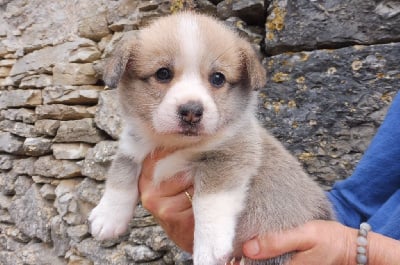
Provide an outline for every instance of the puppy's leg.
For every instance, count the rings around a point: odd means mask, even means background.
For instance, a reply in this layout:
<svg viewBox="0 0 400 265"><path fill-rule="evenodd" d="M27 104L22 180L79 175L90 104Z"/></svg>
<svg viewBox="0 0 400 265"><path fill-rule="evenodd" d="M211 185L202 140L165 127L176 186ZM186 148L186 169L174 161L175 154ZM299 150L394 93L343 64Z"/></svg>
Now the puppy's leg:
<svg viewBox="0 0 400 265"><path fill-rule="evenodd" d="M129 134L123 134L125 137L121 137L119 149L108 173L105 191L99 203L92 211L89 217L91 225L91 232L93 236L100 240L118 237L127 230L129 222L133 216L134 210L138 201L138 180L141 170L141 163L145 155L151 151L151 145L138 141L132 137L129 138ZM125 147L129 144L130 148Z"/></svg>
<svg viewBox="0 0 400 265"><path fill-rule="evenodd" d="M233 242L235 235L235 229L239 214L244 206L246 192L244 185L221 191L215 191L208 193L203 193L195 194L193 201L193 207L195 219L195 227L194 254L193 259L195 265L217 265L224 264L230 260L233 250Z"/></svg>
<svg viewBox="0 0 400 265"><path fill-rule="evenodd" d="M130 158L121 153L118 153L109 171L104 194L99 203L92 211L88 220L91 222L91 234L98 239L102 240L111 238L115 238L124 233L127 229L130 220L133 216L134 209L138 201L138 189L137 185L138 177L141 169L141 165L135 162Z"/></svg>

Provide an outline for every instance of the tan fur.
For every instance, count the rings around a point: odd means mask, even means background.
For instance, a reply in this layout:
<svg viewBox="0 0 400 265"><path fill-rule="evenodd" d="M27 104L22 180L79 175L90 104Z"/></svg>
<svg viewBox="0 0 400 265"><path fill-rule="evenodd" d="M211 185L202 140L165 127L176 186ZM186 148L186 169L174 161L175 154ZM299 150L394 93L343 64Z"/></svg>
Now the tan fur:
<svg viewBox="0 0 400 265"><path fill-rule="evenodd" d="M287 152L283 146L260 126L254 115L256 96L254 91L266 84L265 72L251 45L221 23L209 17L193 13L185 13L159 19L148 27L123 39L119 47L105 70L104 80L108 86L114 87L118 85L119 95L125 121L133 129L127 133L138 142L144 143L154 149L158 147L173 148L177 150L173 155L185 158L186 167L195 184L194 200L198 200L219 192L233 190L242 185L246 194L244 203L241 207L245 206L236 217L236 234L231 252L225 254L231 256L240 256L243 242L260 233L278 231L296 226L312 219L333 219L330 206L322 190L306 174L299 163ZM199 124L197 136L190 136L174 131L167 133L161 133L156 130L154 124L154 116L159 106L163 103L168 92L181 81L187 71L181 47L181 40L176 28L182 18L195 22L198 27L196 58L200 63L196 73L201 77L201 87L205 88L213 103L217 106L216 113L210 113L211 117L219 117L213 133L204 132ZM123 189L128 174L138 175L141 161L146 154L130 157L119 151L108 176L106 189ZM173 69L174 77L169 83L161 83L155 79L155 73L163 66ZM220 88L213 87L209 82L209 75L214 72L222 72L226 78L226 85ZM283 264L291 255L265 261L246 261L246 264ZM195 247L194 263L203 264L196 251L202 246ZM228 262L230 257L217 257L219 262ZM197 205L194 201L195 220L197 220Z"/></svg>

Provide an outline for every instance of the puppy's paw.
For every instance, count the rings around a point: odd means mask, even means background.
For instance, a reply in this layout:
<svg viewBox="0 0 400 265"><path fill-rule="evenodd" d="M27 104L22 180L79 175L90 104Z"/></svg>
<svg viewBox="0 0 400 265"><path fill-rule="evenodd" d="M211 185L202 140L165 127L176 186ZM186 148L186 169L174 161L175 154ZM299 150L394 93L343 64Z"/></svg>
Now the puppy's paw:
<svg viewBox="0 0 400 265"><path fill-rule="evenodd" d="M90 223L91 232L94 237L99 240L111 239L116 238L123 234L127 230L129 223L133 216L135 206L135 202L129 203L113 203L103 198L100 202L92 211L88 219Z"/></svg>
<svg viewBox="0 0 400 265"><path fill-rule="evenodd" d="M123 214L117 214L116 212L110 211L112 209L107 209L100 205L94 208L89 217L89 220L91 224L91 232L94 237L99 240L111 239L116 238L121 235L127 230L130 217Z"/></svg>
<svg viewBox="0 0 400 265"><path fill-rule="evenodd" d="M231 257L230 253L222 252L221 249L204 248L200 248L200 249L195 250L193 257L193 264L196 265L213 265L230 264L231 260L233 260L229 257Z"/></svg>

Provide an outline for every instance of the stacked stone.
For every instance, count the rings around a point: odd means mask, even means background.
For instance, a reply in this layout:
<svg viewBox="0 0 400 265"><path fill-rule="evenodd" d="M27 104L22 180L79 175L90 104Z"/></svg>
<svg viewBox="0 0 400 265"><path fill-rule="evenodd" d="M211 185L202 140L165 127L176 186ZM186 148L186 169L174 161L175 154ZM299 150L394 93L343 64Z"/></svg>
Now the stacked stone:
<svg viewBox="0 0 400 265"><path fill-rule="evenodd" d="M127 3L108 1L22 1L0 2L0 203L0 264L137 264L173 264L189 260L189 256L181 253L169 240L147 211L139 207L128 234L124 237L114 241L98 242L91 237L86 223L87 215L100 199L104 186L106 171L115 153L121 126L117 107L115 91L106 91L101 80L102 61L125 31L136 29L154 17L167 13L170 1L134 1Z"/></svg>
<svg viewBox="0 0 400 265"><path fill-rule="evenodd" d="M383 1L357 0L346 1L272 0L268 7L265 29L265 54L270 54L264 61L269 82L266 88L260 91L260 105L259 112L260 118L271 131L286 144L289 149L297 156L311 175L327 188L336 181L348 177L380 124L393 97L399 89L400 71L397 63L400 58L400 2L381 0Z"/></svg>
<svg viewBox="0 0 400 265"><path fill-rule="evenodd" d="M86 219L89 212L99 200L104 188L105 175L115 153L121 124L114 90L105 91L101 77L104 60L125 32L139 29L153 18L188 7L211 14L225 20L262 51L269 81L265 88L260 91L258 115L260 119L304 164L309 173L328 188L336 180L348 176L376 130L398 88L400 73L397 63L400 59L399 29L400 19L400 5L394 1L358 0L344 1L274 0L199 0L94 1L6 0L0 2L0 264L56 264L82 265L97 264L191 264L190 256L180 251L167 237L148 212L139 207L127 234L117 240L98 242L90 236Z"/></svg>

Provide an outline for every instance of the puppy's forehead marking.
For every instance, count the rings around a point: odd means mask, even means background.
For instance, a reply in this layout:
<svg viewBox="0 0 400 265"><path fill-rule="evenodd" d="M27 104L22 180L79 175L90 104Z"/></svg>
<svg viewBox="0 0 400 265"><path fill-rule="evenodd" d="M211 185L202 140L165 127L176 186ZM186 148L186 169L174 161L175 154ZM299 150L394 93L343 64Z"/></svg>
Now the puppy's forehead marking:
<svg viewBox="0 0 400 265"><path fill-rule="evenodd" d="M189 15L184 15L186 16L182 16L179 22L178 30L180 39L180 46L182 57L181 55L182 62L184 66L192 68L191 70L199 65L199 60L201 37L199 26L197 20Z"/></svg>

